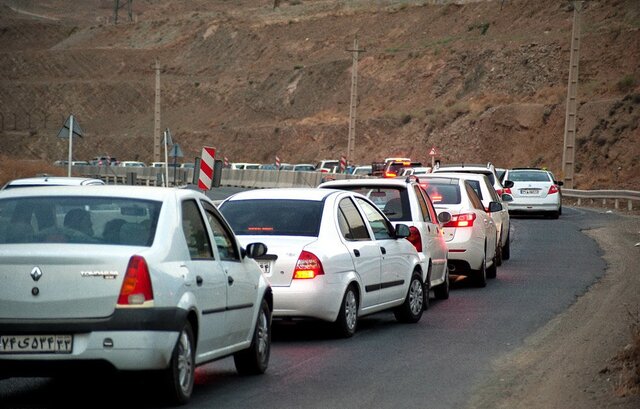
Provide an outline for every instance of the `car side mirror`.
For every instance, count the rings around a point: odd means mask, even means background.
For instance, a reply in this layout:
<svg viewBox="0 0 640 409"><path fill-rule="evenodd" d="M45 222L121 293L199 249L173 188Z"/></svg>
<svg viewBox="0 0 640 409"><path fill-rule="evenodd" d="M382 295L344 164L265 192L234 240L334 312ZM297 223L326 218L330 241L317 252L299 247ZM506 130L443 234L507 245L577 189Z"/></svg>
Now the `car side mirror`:
<svg viewBox="0 0 640 409"><path fill-rule="evenodd" d="M492 201L492 202L489 203L489 207L488 209L489 213L492 213L501 211L503 208L501 203Z"/></svg>
<svg viewBox="0 0 640 409"><path fill-rule="evenodd" d="M563 181L554 181L556 185L561 186L563 186L564 185Z"/></svg>
<svg viewBox="0 0 640 409"><path fill-rule="evenodd" d="M410 230L408 226L403 224L397 224L395 228L395 232L396 238L400 239L402 238L406 238L410 236Z"/></svg>
<svg viewBox="0 0 640 409"><path fill-rule="evenodd" d="M502 182L503 186L503 187L508 188L512 188L514 186L514 182L510 180L506 180Z"/></svg>
<svg viewBox="0 0 640 409"><path fill-rule="evenodd" d="M248 244L245 251L243 252L245 256L252 259L259 258L267 253L267 246L263 243L258 242L256 243L252 243Z"/></svg>
<svg viewBox="0 0 640 409"><path fill-rule="evenodd" d="M501 199L505 202L512 202L514 199L512 195L507 193L503 193L501 196Z"/></svg>
<svg viewBox="0 0 640 409"><path fill-rule="evenodd" d="M444 225L445 224L451 221L452 217L451 213L447 212L448 211L444 211L440 213L439 213L437 217L439 222Z"/></svg>

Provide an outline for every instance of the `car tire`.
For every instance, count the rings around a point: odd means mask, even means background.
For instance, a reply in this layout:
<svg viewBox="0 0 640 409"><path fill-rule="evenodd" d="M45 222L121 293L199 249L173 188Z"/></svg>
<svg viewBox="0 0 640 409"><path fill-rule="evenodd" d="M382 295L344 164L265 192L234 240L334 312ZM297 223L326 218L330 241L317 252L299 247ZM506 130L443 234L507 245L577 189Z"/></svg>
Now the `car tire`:
<svg viewBox="0 0 640 409"><path fill-rule="evenodd" d="M267 302L263 298L256 322L251 344L249 348L234 354L234 361L236 369L240 375L255 375L264 373L268 366L270 354L271 340L271 311Z"/></svg>
<svg viewBox="0 0 640 409"><path fill-rule="evenodd" d="M408 323L416 323L420 320L423 313L423 306L425 294L424 282L419 274L414 274L411 278L405 299L402 305L394 309L394 315L399 322Z"/></svg>
<svg viewBox="0 0 640 409"><path fill-rule="evenodd" d="M441 284L433 288L435 298L441 300L445 300L449 298L450 288L450 283L449 272L448 267L445 266L446 270L445 275L445 281Z"/></svg>
<svg viewBox="0 0 640 409"><path fill-rule="evenodd" d="M190 323L188 321L181 331L174 347L168 368L162 372L163 384L163 389L171 403L178 405L186 403L189 399L192 393L194 384L195 362L195 350L193 330Z"/></svg>
<svg viewBox="0 0 640 409"><path fill-rule="evenodd" d="M339 336L345 338L352 337L355 333L357 328L358 312L358 297L354 285L349 285L344 294L337 320L335 322L336 330Z"/></svg>
<svg viewBox="0 0 640 409"><path fill-rule="evenodd" d="M476 287L486 287L487 283L487 274L486 261L486 257L483 257L483 258L480 269L474 271L473 280Z"/></svg>
<svg viewBox="0 0 640 409"><path fill-rule="evenodd" d="M510 233L508 233L508 234L505 246L502 249L501 255L503 260L508 260L510 257L510 244L511 240L510 237Z"/></svg>

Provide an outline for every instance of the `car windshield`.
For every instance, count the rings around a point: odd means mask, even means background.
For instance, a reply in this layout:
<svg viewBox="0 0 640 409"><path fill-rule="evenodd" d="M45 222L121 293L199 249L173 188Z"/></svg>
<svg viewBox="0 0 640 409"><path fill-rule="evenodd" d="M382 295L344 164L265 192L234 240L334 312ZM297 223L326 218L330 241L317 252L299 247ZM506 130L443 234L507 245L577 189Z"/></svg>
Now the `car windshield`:
<svg viewBox="0 0 640 409"><path fill-rule="evenodd" d="M151 246L154 238L161 202L137 199L101 197L46 196L48 197L31 197L9 198L0 200L0 243L10 244L21 243L64 243Z"/></svg>
<svg viewBox="0 0 640 409"><path fill-rule="evenodd" d="M227 201L220 206L220 210L232 227L235 233L239 235L273 235L296 236L318 236L324 203L319 201L278 199L256 199L252 200L245 200Z"/></svg>
<svg viewBox="0 0 640 409"><path fill-rule="evenodd" d="M508 175L507 179L516 182L550 182L550 177L546 172L540 171L511 171Z"/></svg>
<svg viewBox="0 0 640 409"><path fill-rule="evenodd" d="M427 192L432 201L434 205L445 204L461 204L461 199L460 190L458 185L448 184L434 183L430 182L423 186Z"/></svg>
<svg viewBox="0 0 640 409"><path fill-rule="evenodd" d="M406 188L392 187L368 186L340 186L336 188L343 190L347 190L361 194L366 197L371 201L387 216L390 221L411 221L410 205Z"/></svg>

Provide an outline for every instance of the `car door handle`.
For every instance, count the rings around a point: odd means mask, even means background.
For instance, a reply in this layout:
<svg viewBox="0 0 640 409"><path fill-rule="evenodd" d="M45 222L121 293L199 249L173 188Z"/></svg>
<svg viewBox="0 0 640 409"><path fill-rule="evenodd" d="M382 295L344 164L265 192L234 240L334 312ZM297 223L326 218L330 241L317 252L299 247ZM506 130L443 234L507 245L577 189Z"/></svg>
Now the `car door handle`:
<svg viewBox="0 0 640 409"><path fill-rule="evenodd" d="M386 254L386 249L384 247L380 247L382 254Z"/></svg>
<svg viewBox="0 0 640 409"><path fill-rule="evenodd" d="M228 283L229 285L233 285L234 280L233 277L229 276L228 277Z"/></svg>
<svg viewBox="0 0 640 409"><path fill-rule="evenodd" d="M355 249L354 250L354 254L356 257L360 257L360 253L359 250Z"/></svg>
<svg viewBox="0 0 640 409"><path fill-rule="evenodd" d="M203 278L202 277L198 275L197 277L196 275L196 282L197 286L202 286L203 282Z"/></svg>

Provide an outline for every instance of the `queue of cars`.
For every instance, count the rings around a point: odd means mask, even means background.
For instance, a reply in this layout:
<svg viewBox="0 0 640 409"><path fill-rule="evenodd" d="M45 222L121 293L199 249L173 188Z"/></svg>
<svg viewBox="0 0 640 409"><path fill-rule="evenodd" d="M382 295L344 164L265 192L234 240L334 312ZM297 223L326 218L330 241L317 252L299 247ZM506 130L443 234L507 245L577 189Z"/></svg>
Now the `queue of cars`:
<svg viewBox="0 0 640 409"><path fill-rule="evenodd" d="M228 197L217 207L204 194L192 190L131 186L104 186L84 178L49 178L47 183L19 180L9 183L0 194L0 296L0 377L47 375L72 366L96 366L125 371L153 371L171 402L186 403L193 391L195 366L231 355L240 374L263 374L269 363L272 319L316 319L331 322L337 335L349 338L356 333L359 317L390 309L400 323L418 323L431 298L449 299L451 274L466 276L478 287L486 287L488 279L496 277L498 265L510 257L510 212L534 210L560 212L560 208L535 205L536 198L559 197L559 184L550 172L532 169L507 169L501 182L490 165L475 171L468 164L461 169L438 166L429 173L417 172L397 178L371 178L324 182L317 188L265 189L242 192Z"/></svg>

